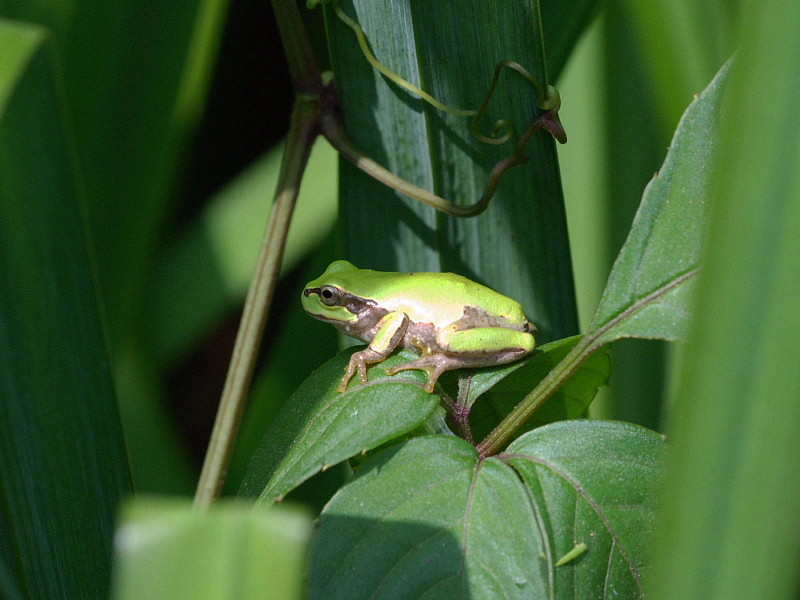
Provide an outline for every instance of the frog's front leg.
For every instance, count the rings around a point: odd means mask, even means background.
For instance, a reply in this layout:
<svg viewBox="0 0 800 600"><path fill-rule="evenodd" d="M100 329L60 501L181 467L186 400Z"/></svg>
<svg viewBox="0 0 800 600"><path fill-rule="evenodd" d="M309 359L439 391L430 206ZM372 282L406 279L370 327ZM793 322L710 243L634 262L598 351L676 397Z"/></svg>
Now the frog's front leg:
<svg viewBox="0 0 800 600"><path fill-rule="evenodd" d="M338 388L338 392L344 392L357 369L361 384L366 384L368 380L366 365L381 362L387 358L403 339L409 322L407 315L402 312L391 312L382 317L376 326L378 330L367 348L352 354L344 375Z"/></svg>

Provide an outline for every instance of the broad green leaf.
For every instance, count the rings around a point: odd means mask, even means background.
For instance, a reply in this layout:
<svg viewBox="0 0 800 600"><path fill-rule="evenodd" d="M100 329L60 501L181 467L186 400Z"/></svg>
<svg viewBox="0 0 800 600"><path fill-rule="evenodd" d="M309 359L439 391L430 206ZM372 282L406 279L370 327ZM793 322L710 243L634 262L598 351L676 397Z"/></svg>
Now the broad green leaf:
<svg viewBox="0 0 800 600"><path fill-rule="evenodd" d="M656 338L670 340L684 339L689 320L688 299L699 269L700 253L705 232L712 158L716 142L719 110L728 71L727 65L687 110L679 125L663 167L646 189L628 238L617 259L587 335L597 338L593 345L600 345L624 337Z"/></svg>
<svg viewBox="0 0 800 600"><path fill-rule="evenodd" d="M474 403L470 419L475 439L480 440L486 435L535 387L556 364L561 361L580 339L580 335L544 345L530 358L524 361L484 393ZM610 350L606 348L594 353L566 383L552 395L519 432L525 431L551 422L578 418L584 415L599 388L607 383L611 370ZM478 372L473 379L473 388L481 388L483 379L492 375Z"/></svg>
<svg viewBox="0 0 800 600"><path fill-rule="evenodd" d="M543 508L538 511L551 542L551 555L559 559L581 542L587 545L587 551L575 561L555 569L556 598L636 598L642 594L646 548L655 519L654 504L655 489L664 467L664 444L661 436L649 430L625 423L584 420L557 423L530 432L511 444L504 455L533 493L533 503Z"/></svg>
<svg viewBox="0 0 800 600"><path fill-rule="evenodd" d="M659 600L678 598L777 600L796 600L798 591L800 488L800 370L798 366L800 263L800 133L795 115L800 79L796 58L800 50L800 4L793 2L765 3L747 0L741 18L742 40L731 75L729 100L723 120L703 274L697 290L691 343L680 358L678 380L668 421L672 449L671 468L664 482L663 514L653 548L655 566L649 597ZM765 104L760 92L767 91L769 101Z"/></svg>
<svg viewBox="0 0 800 600"><path fill-rule="evenodd" d="M141 281L145 276L178 171L184 146L201 116L207 85L227 7L227 0L194 0L165 4L155 1L107 0L99 11L94 0L72 0L67 6L57 0L4 1L2 15L43 25L52 31L54 46L63 69L63 88L74 134L75 157L82 170L87 199L87 211L97 249L99 271L113 342L137 315L142 295Z"/></svg>
<svg viewBox="0 0 800 600"><path fill-rule="evenodd" d="M312 528L311 520L305 513L285 507L260 508L244 502L222 502L203 512L197 511L188 500L137 500L125 507L115 541L117 562L114 598L118 600L168 600L179 598L198 600L289 600L301 598L307 550Z"/></svg>
<svg viewBox="0 0 800 600"><path fill-rule="evenodd" d="M90 226L117 391L135 481L139 490L191 490L191 469L169 420L157 367L140 334L147 330L141 321L145 291L178 178L182 175L184 151L199 122L228 0L190 0L164 3L157 0L104 0L101 6L94 0L5 0L0 7L2 16L37 23L53 33L52 49L61 68L59 82L65 97L62 109L69 120L70 146L81 171L81 185L86 198L85 216Z"/></svg>
<svg viewBox="0 0 800 600"><path fill-rule="evenodd" d="M316 473L360 453L365 452L414 429L425 421L437 405L438 396L423 391L424 377L419 371L407 371L391 376L385 374L385 369L407 361L415 355L407 351L398 353L368 370L370 381L365 385L358 385L358 376L354 377L347 391L342 394L336 390L352 351L346 351L333 358L313 373L288 401L287 407L270 427L252 461L241 490L242 495L257 496L268 502L280 499L295 487Z"/></svg>
<svg viewBox="0 0 800 600"><path fill-rule="evenodd" d="M75 165L59 86L61 75L51 63L53 47L41 28L0 19L0 85L5 97L0 123L0 424L0 596L12 598L107 598L114 513L123 494L130 491L127 461L110 372L84 218L84 202Z"/></svg>
<svg viewBox="0 0 800 600"><path fill-rule="evenodd" d="M577 322L564 210L553 139L538 133L528 146L529 162L510 171L503 179L488 210L478 217L463 219L445 216L378 183L344 162L340 180L341 209L346 257L362 267L396 271L451 271L470 277L520 301L539 328L545 341L576 334ZM515 59L542 80L546 80L545 57L541 42L538 2L423 2L416 0L342 1L343 9L361 24L379 61L449 105L462 109L477 109L487 90L497 63ZM394 173L419 186L463 205L480 199L492 167L513 154L513 141L496 147L477 141L471 130L471 119L441 112L388 81L368 64L350 30L328 13L328 26L333 63L347 131L356 145ZM536 113L536 88L513 72L504 72L480 127L488 134L497 120L507 119L521 135ZM380 227L375 227L375 214L380 214Z"/></svg>
<svg viewBox="0 0 800 600"><path fill-rule="evenodd" d="M323 512L312 555L309 597L326 599L390 597L438 598L514 598L537 599L634 598L640 591L643 548L652 519L652 490L660 472L663 454L661 437L633 425L595 421L573 421L550 425L529 433L515 442L506 454L481 461L473 448L461 439L443 436L421 437L383 451L363 467L355 480L340 490ZM565 566L555 567L555 563L578 543L585 543L588 551Z"/></svg>
<svg viewBox="0 0 800 600"><path fill-rule="evenodd" d="M514 472L499 460L491 459L478 468L478 457L473 447L456 437L418 437L405 444L388 449L364 466L359 477L336 494L323 513L311 560L310 598L327 600L384 597L400 597L438 599L484 597L543 597L547 582L540 553L544 551L537 521Z"/></svg>

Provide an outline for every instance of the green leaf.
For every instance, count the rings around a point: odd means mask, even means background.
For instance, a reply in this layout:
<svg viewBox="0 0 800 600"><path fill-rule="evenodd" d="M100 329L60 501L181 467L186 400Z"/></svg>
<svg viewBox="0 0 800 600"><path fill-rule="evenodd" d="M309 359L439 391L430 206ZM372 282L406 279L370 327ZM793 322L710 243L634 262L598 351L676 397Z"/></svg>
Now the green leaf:
<svg viewBox="0 0 800 600"><path fill-rule="evenodd" d="M512 443L504 455L518 472L543 510L539 511L550 540L552 555L558 560L580 543L587 544L587 552L566 567L555 570L555 588L559 598L633 598L641 596L645 566L645 551L655 519L654 502L655 490L664 466L664 444L661 436L647 429L624 423L585 420L557 423L531 432Z"/></svg>
<svg viewBox="0 0 800 600"><path fill-rule="evenodd" d="M0 90L0 116L4 113L7 102L11 97L29 62L47 37L45 29L31 25L11 22L3 19L0 29Z"/></svg>
<svg viewBox="0 0 800 600"><path fill-rule="evenodd" d="M0 596L12 598L107 598L114 512L122 496L131 490L128 469L85 229L83 201L65 124L63 99L59 93L60 75L51 62L53 48L40 27L0 19L0 89L5 101L0 119L0 418Z"/></svg>
<svg viewBox="0 0 800 600"><path fill-rule="evenodd" d="M288 600L301 598L307 550L312 528L311 519L303 512L285 507L262 508L241 501L218 503L207 511L199 512L186 500L137 500L125 507L116 539L117 563L115 594L116 600L168 600L179 598L198 600Z"/></svg>
<svg viewBox="0 0 800 600"><path fill-rule="evenodd" d="M516 441L506 454L481 461L473 448L461 439L442 436L420 437L386 450L365 465L357 478L338 492L323 512L311 557L310 598L353 599L378 597L567 599L636 597L640 590L643 548L652 519L652 491L662 467L663 445L659 435L632 425L595 421L574 421L544 426ZM560 568L554 564L578 544L585 543L588 551Z"/></svg>
<svg viewBox="0 0 800 600"><path fill-rule="evenodd" d="M403 372L389 377L384 370L407 361L416 356L406 350L367 370L370 382L359 386L357 375L345 393L336 391L353 348L326 362L308 378L287 403L288 409L284 410L269 429L253 459L242 486L241 493L248 496L257 495L267 503L280 498L316 473L360 453L365 452L414 429L426 420L437 405L438 396L423 391L424 377L418 372Z"/></svg>
<svg viewBox="0 0 800 600"><path fill-rule="evenodd" d="M678 380L668 421L672 452L664 489L663 514L653 547L655 570L649 596L659 600L678 598L781 600L797 599L800 558L800 435L800 370L798 366L800 262L800 134L796 120L796 100L800 91L800 75L796 61L800 48L800 3L764 3L750 0L743 3L741 46L733 67L714 181L714 198L702 276L697 291L691 343L680 356Z"/></svg>
<svg viewBox="0 0 800 600"><path fill-rule="evenodd" d="M734 28L735 3L725 0L707 0L700 2L689 0L678 0L656 5L635 0L620 0L617 18L627 22L635 44L636 58L643 68L639 75L648 85L644 86L652 97L652 102L657 111L657 124L663 126L660 132L669 132L679 119L682 109L693 93L702 88L735 49ZM612 68L619 69L620 64L614 64Z"/></svg>
<svg viewBox="0 0 800 600"><path fill-rule="evenodd" d="M18 0L1 2L0 15L37 23L52 33L51 51L57 56L64 114L68 118L72 159L80 167L82 191L85 195L85 216L90 226L117 391L133 472L139 490L188 491L192 483L191 467L170 421L152 354L143 343L142 307L152 265L181 174L186 146L200 120L220 32L224 24L228 0L192 0L164 3L157 0L104 0L101 9L94 0Z"/></svg>
<svg viewBox="0 0 800 600"><path fill-rule="evenodd" d="M599 0L574 0L570 2L556 2L545 0L541 2L541 13L548 71L552 80L558 80L578 41L581 37L600 4Z"/></svg>
<svg viewBox="0 0 800 600"><path fill-rule="evenodd" d="M497 374L480 372L473 377L472 396L483 394L474 404L470 419L475 439L482 439L541 381L550 370L562 360L581 338L580 335L541 346L533 356L517 365L512 365L502 379L484 393L482 389L486 383L496 379ZM523 432L551 422L578 418L584 415L599 388L607 383L611 372L611 351L607 348L594 353L566 383L558 389L524 426L518 431Z"/></svg>
<svg viewBox="0 0 800 600"><path fill-rule="evenodd" d="M655 338L670 340L684 340L689 320L688 299L699 269L700 253L705 232L712 156L715 148L718 117L728 71L726 65L708 87L689 107L681 120L662 169L647 187L627 240L617 259L587 335L597 339L592 344L596 346L625 337Z"/></svg>

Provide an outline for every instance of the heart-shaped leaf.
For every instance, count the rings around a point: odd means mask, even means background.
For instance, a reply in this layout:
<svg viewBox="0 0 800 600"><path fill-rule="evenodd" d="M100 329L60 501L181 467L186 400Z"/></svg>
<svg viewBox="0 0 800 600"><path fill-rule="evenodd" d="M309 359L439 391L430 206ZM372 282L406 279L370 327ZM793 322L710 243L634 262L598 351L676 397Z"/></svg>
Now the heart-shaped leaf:
<svg viewBox="0 0 800 600"><path fill-rule="evenodd" d="M576 420L545 426L527 434L512 444L508 452L482 461L473 447L460 439L444 436L424 436L387 449L368 462L355 480L340 490L324 510L312 555L310 597L316 599L395 597L432 598L513 598L536 599L635 598L641 594L644 546L652 520L653 489L663 465L663 441L658 434L630 424Z"/></svg>
<svg viewBox="0 0 800 600"><path fill-rule="evenodd" d="M438 396L423 391L425 376L417 371L409 371L390 376L384 370L415 358L412 352L400 352L368 370L369 383L362 385L351 384L345 393L336 390L353 349L338 355L316 370L291 397L286 408L268 430L250 465L240 493L250 496L259 495L265 502L280 499L292 489L318 472L360 453L368 451L412 430L424 422L438 404Z"/></svg>

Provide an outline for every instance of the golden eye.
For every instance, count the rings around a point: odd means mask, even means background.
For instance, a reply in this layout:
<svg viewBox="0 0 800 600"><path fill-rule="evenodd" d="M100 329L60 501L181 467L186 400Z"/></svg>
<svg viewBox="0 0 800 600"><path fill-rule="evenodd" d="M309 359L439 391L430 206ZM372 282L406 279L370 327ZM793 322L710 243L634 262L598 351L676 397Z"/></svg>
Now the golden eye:
<svg viewBox="0 0 800 600"><path fill-rule="evenodd" d="M340 290L333 286L324 286L319 290L319 295L322 303L328 306L333 306L337 305L340 297Z"/></svg>

